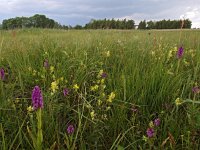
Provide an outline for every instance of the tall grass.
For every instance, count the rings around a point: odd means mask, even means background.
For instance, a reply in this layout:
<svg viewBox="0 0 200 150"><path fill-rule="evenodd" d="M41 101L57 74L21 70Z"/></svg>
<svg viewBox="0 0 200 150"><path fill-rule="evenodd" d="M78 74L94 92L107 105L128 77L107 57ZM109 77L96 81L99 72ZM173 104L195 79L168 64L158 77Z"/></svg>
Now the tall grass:
<svg viewBox="0 0 200 150"><path fill-rule="evenodd" d="M27 126L32 127L36 116L35 111L28 111L27 109L31 104L31 93L34 86L38 85L41 87L44 99L44 107L42 111L43 149L145 149L198 149L199 141L198 135L199 131L199 104L185 103L176 106L175 100L179 98L183 101L187 99L194 99L198 101L199 97L198 93L192 93L192 87L200 85L200 59L199 30L183 30L180 43L179 31L130 31L108 30L85 30L81 31L73 30L68 31L58 30L26 29L28 30L16 30L16 35L14 36L11 31L0 31L0 68L4 68L6 73L5 80L0 82L0 141L1 149L34 149L32 141L27 130ZM153 138L148 138L146 132L150 122L159 117L162 123L156 128L156 133ZM176 53L181 43L184 48L184 56L179 60L177 59ZM104 82L97 75L102 69L107 75ZM58 89L52 94L51 83L55 81L58 83ZM67 126L72 123L75 129L73 134L67 133ZM110 102L107 101L111 92L115 92L115 98ZM69 88L69 94L65 97L62 92L64 88ZM91 91L91 86L98 85L98 90ZM43 67L46 59L49 63L49 68ZM79 85L79 89L74 89L75 84ZM103 104L98 104L100 99ZM94 111L94 116L90 113Z"/></svg>

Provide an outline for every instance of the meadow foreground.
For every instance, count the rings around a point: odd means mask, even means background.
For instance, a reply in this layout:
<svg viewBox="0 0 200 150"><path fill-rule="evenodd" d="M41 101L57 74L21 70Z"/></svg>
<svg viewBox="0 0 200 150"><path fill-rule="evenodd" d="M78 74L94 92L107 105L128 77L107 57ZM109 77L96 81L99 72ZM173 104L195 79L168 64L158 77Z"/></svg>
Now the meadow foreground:
<svg viewBox="0 0 200 150"><path fill-rule="evenodd" d="M200 139L200 70L200 30L157 31L119 30L64 30L28 29L26 30L0 31L0 149L4 150L21 149L56 149L85 150L92 149L104 150L165 149L199 149Z"/></svg>

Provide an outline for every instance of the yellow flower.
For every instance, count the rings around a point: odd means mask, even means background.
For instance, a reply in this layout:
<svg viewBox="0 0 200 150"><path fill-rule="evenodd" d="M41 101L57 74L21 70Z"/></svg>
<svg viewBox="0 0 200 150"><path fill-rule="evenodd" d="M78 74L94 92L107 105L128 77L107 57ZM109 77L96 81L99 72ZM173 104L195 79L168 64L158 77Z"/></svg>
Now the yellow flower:
<svg viewBox="0 0 200 150"><path fill-rule="evenodd" d="M28 69L31 73L32 69L31 66L30 68L29 66Z"/></svg>
<svg viewBox="0 0 200 150"><path fill-rule="evenodd" d="M101 97L105 97L105 93L101 93Z"/></svg>
<svg viewBox="0 0 200 150"><path fill-rule="evenodd" d="M35 76L37 72L36 70L33 70L33 76Z"/></svg>
<svg viewBox="0 0 200 150"><path fill-rule="evenodd" d="M179 98L178 97L175 101L176 106L178 106L182 104L182 100Z"/></svg>
<svg viewBox="0 0 200 150"><path fill-rule="evenodd" d="M63 81L64 79L64 77L62 77L61 76L60 81Z"/></svg>
<svg viewBox="0 0 200 150"><path fill-rule="evenodd" d="M20 99L19 101L19 98L16 98L15 102L18 103L19 103Z"/></svg>
<svg viewBox="0 0 200 150"><path fill-rule="evenodd" d="M101 79L101 84L104 84L105 80L106 79Z"/></svg>
<svg viewBox="0 0 200 150"><path fill-rule="evenodd" d="M143 139L146 143L148 139L145 135L144 136L143 134Z"/></svg>
<svg viewBox="0 0 200 150"><path fill-rule="evenodd" d="M97 78L101 78L101 74L102 75L104 71L101 69L98 74L97 77Z"/></svg>
<svg viewBox="0 0 200 150"><path fill-rule="evenodd" d="M110 51L108 51L105 53L106 57L110 57Z"/></svg>
<svg viewBox="0 0 200 150"><path fill-rule="evenodd" d="M33 107L32 106L28 106L30 107L27 107L27 111L29 112L33 111Z"/></svg>
<svg viewBox="0 0 200 150"><path fill-rule="evenodd" d="M90 115L92 119L93 120L94 120L95 114L94 109L91 113L90 111Z"/></svg>
<svg viewBox="0 0 200 150"><path fill-rule="evenodd" d="M107 108L106 106L106 111L110 110L111 108L109 105Z"/></svg>
<svg viewBox="0 0 200 150"><path fill-rule="evenodd" d="M79 88L79 87L76 83L73 87L73 89L78 90Z"/></svg>
<svg viewBox="0 0 200 150"><path fill-rule="evenodd" d="M58 86L56 81L55 81L51 83L51 88L54 94L56 91L57 89L58 91Z"/></svg>
<svg viewBox="0 0 200 150"><path fill-rule="evenodd" d="M112 103L112 102L115 97L115 93L114 92L110 92L112 93L108 96L108 100L107 101L111 103Z"/></svg>
<svg viewBox="0 0 200 150"><path fill-rule="evenodd" d="M102 101L99 99L97 102L99 106L102 104Z"/></svg>
<svg viewBox="0 0 200 150"><path fill-rule="evenodd" d="M50 72L53 73L55 68L52 66L50 66Z"/></svg>
<svg viewBox="0 0 200 150"><path fill-rule="evenodd" d="M91 86L90 90L93 91L94 91L98 90L99 86L97 85L93 85L95 86Z"/></svg>
<svg viewBox="0 0 200 150"><path fill-rule="evenodd" d="M150 121L149 126L151 128L155 127L154 126L154 125L153 121Z"/></svg>

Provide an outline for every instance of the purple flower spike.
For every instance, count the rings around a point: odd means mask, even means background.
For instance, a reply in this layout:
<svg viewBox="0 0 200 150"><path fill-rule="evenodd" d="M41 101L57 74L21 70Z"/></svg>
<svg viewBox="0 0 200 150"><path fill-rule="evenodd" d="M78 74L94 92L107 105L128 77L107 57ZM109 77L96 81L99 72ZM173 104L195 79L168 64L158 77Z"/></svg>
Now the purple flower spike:
<svg viewBox="0 0 200 150"><path fill-rule="evenodd" d="M107 73L103 72L101 75L102 78L106 78L107 77Z"/></svg>
<svg viewBox="0 0 200 150"><path fill-rule="evenodd" d="M177 52L177 58L179 59L183 56L184 50L182 46L180 47L179 48Z"/></svg>
<svg viewBox="0 0 200 150"><path fill-rule="evenodd" d="M69 125L67 128L67 133L70 134L74 133L74 129L75 130L73 125Z"/></svg>
<svg viewBox="0 0 200 150"><path fill-rule="evenodd" d="M44 66L46 69L49 68L49 64L47 58L44 62Z"/></svg>
<svg viewBox="0 0 200 150"><path fill-rule="evenodd" d="M200 88L197 86L196 86L192 88L192 91L196 94L200 93Z"/></svg>
<svg viewBox="0 0 200 150"><path fill-rule="evenodd" d="M155 126L159 126L160 124L160 119L158 118L154 120L154 124Z"/></svg>
<svg viewBox="0 0 200 150"><path fill-rule="evenodd" d="M154 136L154 129L152 128L148 128L146 132L148 137L150 138Z"/></svg>
<svg viewBox="0 0 200 150"><path fill-rule="evenodd" d="M32 92L32 105L34 110L37 110L39 108L43 108L43 98L42 93L39 87L40 86L35 86Z"/></svg>
<svg viewBox="0 0 200 150"><path fill-rule="evenodd" d="M5 76L5 72L3 68L1 68L0 71L0 76L1 80L4 80Z"/></svg>
<svg viewBox="0 0 200 150"><path fill-rule="evenodd" d="M66 88L64 88L63 90L63 94L66 98L67 95L69 95L69 90Z"/></svg>

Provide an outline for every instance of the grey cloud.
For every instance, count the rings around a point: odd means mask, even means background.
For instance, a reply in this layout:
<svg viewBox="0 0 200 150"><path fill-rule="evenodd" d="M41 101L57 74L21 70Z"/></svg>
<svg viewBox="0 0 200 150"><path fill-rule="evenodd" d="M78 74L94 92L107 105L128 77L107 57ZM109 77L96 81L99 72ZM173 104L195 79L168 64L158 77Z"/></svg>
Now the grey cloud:
<svg viewBox="0 0 200 150"><path fill-rule="evenodd" d="M83 24L87 23L91 19L116 18L127 18L132 19L138 21L146 19L147 20L172 19L178 19L184 15L192 20L194 24L200 27L199 20L199 13L200 7L199 0L181 0L183 1L175 0L123 0L125 1L119 0L28 0L0 0L0 21L6 18L14 17L19 16L29 16L33 15L37 13L44 14L54 19L63 24L69 24L73 25L78 24Z"/></svg>

